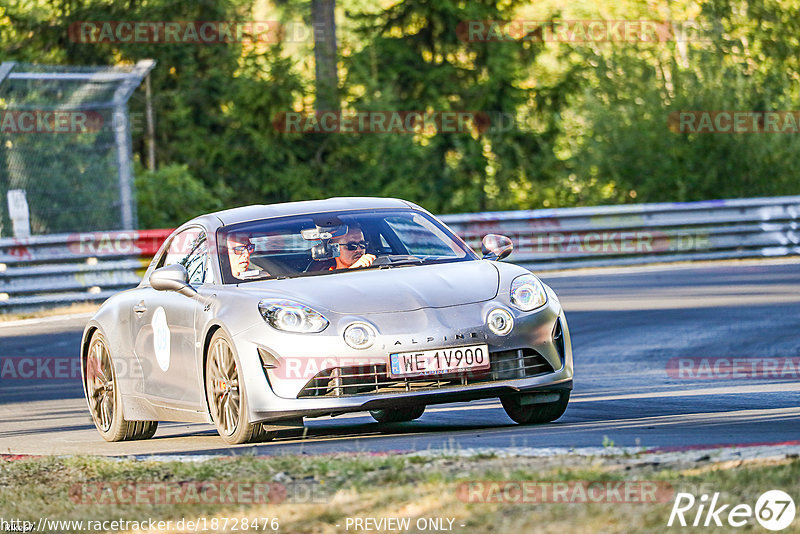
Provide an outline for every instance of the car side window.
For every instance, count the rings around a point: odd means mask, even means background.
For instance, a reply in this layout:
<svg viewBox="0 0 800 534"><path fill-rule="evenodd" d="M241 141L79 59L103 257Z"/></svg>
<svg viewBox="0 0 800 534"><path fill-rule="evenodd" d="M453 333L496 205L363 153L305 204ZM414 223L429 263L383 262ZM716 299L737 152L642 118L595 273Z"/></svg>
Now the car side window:
<svg viewBox="0 0 800 534"><path fill-rule="evenodd" d="M208 264L207 243L205 234L203 232L196 240L193 244L191 252L179 262L188 270L189 280L190 285L199 285L205 282L207 268Z"/></svg>
<svg viewBox="0 0 800 534"><path fill-rule="evenodd" d="M190 285L199 285L210 281L210 260L208 252L208 245L205 232L197 228L189 228L176 235L171 242L163 258L159 263L158 267L180 264L186 268Z"/></svg>

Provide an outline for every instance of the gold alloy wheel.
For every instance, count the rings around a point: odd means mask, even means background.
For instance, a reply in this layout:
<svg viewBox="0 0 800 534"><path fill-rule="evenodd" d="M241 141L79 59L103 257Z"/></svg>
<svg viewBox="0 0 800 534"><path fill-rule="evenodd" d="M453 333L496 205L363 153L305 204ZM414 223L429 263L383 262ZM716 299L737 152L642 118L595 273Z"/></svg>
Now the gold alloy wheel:
<svg viewBox="0 0 800 534"><path fill-rule="evenodd" d="M86 365L86 380L87 396L92 415L97 425L102 432L108 432L112 426L115 409L115 385L110 355L104 341L101 337L95 337L89 349Z"/></svg>
<svg viewBox="0 0 800 534"><path fill-rule="evenodd" d="M226 436L231 436L236 430L239 424L241 395L239 387L239 378L235 358L229 345L224 338L217 338L210 351L209 369L207 379L211 396L211 406L213 418L218 424L221 433Z"/></svg>

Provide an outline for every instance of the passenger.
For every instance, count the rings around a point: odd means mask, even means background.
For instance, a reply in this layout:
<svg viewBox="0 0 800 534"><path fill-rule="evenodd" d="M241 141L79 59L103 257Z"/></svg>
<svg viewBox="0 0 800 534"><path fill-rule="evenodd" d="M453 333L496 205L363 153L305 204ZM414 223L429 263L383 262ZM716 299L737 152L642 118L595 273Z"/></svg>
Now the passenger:
<svg viewBox="0 0 800 534"><path fill-rule="evenodd" d="M340 255L335 258L335 265L331 266L329 270L366 267L371 265L377 257L372 254L366 254L367 243L364 240L364 236L361 228L355 225L350 225L347 234L334 239L330 242L339 244Z"/></svg>
<svg viewBox="0 0 800 534"><path fill-rule="evenodd" d="M236 278L241 279L245 279L263 273L259 270L255 270L247 271L250 264L250 256L256 247L250 240L249 236L242 234L232 234L227 237L227 251L232 275Z"/></svg>

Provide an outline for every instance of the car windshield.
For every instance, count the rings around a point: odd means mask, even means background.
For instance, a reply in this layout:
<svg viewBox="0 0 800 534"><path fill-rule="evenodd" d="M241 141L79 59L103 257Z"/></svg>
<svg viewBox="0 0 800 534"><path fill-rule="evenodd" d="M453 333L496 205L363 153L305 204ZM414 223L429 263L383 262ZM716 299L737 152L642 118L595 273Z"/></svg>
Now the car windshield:
<svg viewBox="0 0 800 534"><path fill-rule="evenodd" d="M226 226L219 229L217 236L221 271L225 283L239 283L257 280L315 275L329 275L355 268L379 269L471 260L477 259L476 254L448 229L424 212L408 209L331 212L266 219Z"/></svg>

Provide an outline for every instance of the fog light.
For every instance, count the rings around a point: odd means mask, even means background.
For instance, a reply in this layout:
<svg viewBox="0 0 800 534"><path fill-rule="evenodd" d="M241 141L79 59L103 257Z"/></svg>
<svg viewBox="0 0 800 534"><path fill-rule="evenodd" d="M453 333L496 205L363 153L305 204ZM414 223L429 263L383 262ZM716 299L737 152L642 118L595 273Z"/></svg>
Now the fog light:
<svg viewBox="0 0 800 534"><path fill-rule="evenodd" d="M514 325L513 316L507 310L500 308L496 308L489 313L487 319L487 324L489 328L494 334L503 336L509 334Z"/></svg>
<svg viewBox="0 0 800 534"><path fill-rule="evenodd" d="M343 336L346 343L351 347L357 349L367 349L373 345L376 335L375 330L369 325L362 323L353 323L346 328Z"/></svg>

